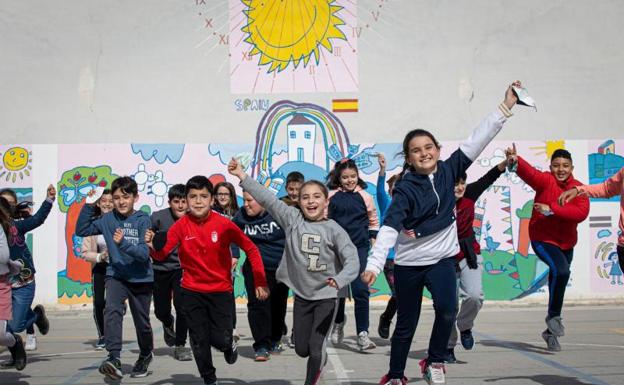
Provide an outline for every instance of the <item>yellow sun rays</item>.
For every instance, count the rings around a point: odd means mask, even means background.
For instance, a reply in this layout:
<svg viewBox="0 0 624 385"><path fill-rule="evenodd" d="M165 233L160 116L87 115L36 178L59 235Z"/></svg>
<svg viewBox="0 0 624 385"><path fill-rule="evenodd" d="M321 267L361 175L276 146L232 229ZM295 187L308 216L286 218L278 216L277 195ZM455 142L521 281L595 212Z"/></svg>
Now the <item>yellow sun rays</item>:
<svg viewBox="0 0 624 385"><path fill-rule="evenodd" d="M21 147L13 147L6 150L2 157L2 163L0 166L0 178L4 177L6 182L15 182L18 176L23 180L25 175L30 177L30 170L32 170L31 161L32 163L32 153Z"/></svg>
<svg viewBox="0 0 624 385"><path fill-rule="evenodd" d="M317 65L320 59L320 51L321 46L331 52L333 51L331 39L339 39L346 40L346 35L337 27L346 23L335 14L343 7L334 5L335 0L240 0L248 7L243 11L247 18L247 23L241 30L249 35L245 40L253 46L249 56L259 55L259 65L269 65L268 73L285 70L292 61L295 68L303 61L304 68L313 56Z"/></svg>

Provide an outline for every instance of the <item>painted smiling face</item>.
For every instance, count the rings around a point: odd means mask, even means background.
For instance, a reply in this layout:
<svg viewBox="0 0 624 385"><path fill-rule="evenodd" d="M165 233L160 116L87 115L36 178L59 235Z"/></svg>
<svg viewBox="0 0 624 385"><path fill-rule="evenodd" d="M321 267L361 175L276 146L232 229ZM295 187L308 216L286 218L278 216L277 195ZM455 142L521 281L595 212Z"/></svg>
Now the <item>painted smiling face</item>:
<svg viewBox="0 0 624 385"><path fill-rule="evenodd" d="M27 150L23 148L18 147L14 147L7 150L4 154L3 159L3 163L5 168L10 171L18 171L26 167L28 163L29 159L29 155Z"/></svg>
<svg viewBox="0 0 624 385"><path fill-rule="evenodd" d="M336 14L342 7L334 5L335 0L242 0L246 6L247 24L241 30L249 34L245 41L253 45L250 56L260 54L259 65L270 65L268 72L280 71L286 68L291 61L296 67L302 59L305 66L313 55L316 62L320 59L320 45L332 53L332 45L330 39L336 38L346 40L346 35L337 27L345 24Z"/></svg>

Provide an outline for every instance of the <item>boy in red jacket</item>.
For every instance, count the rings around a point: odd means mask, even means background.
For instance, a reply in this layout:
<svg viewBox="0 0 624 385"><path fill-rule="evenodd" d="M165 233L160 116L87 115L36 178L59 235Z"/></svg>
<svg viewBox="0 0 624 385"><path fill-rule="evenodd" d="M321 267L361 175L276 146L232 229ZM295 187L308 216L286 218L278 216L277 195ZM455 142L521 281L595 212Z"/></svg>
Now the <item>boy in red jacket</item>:
<svg viewBox="0 0 624 385"><path fill-rule="evenodd" d="M574 168L570 152L564 149L558 149L551 155L550 172L544 172L537 170L522 158L516 155L515 143L513 148L507 150L517 161L517 175L535 190L534 207L529 226L529 233L532 247L536 254L549 268L549 293L548 314L546 318L547 329L541 334L547 345L549 350L560 351L561 347L557 339L565 334L561 318L561 312L566 286L570 276L570 267L573 255L573 248L577 242L577 225L586 219L589 213L589 201L587 197L577 197L564 207L558 203L559 196L565 191L583 184L573 177L572 172Z"/></svg>
<svg viewBox="0 0 624 385"><path fill-rule="evenodd" d="M250 262L255 285L256 297L260 300L265 300L269 296L262 260L258 249L248 237L232 222L224 216L212 212L213 188L212 184L205 176L193 176L187 183L185 189L189 213L181 218L165 233L150 233L146 238L152 257L157 260L165 260L177 245L183 274L181 284L182 307L190 331L191 343L197 366L205 384L217 384L216 370L213 365L210 346L214 347L224 352L226 362L233 364L238 357L237 348L232 337L233 323L231 310L233 305L231 269L232 263L230 244L237 244L246 254Z"/></svg>

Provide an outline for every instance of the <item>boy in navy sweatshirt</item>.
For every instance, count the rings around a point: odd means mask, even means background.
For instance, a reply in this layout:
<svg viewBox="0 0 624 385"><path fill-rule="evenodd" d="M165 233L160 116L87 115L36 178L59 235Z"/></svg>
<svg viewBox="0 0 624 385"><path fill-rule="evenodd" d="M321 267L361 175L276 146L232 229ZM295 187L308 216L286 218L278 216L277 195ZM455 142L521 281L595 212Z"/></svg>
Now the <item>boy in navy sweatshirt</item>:
<svg viewBox="0 0 624 385"><path fill-rule="evenodd" d="M273 218L248 192L243 192L244 207L234 216L233 221L254 243L258 247L263 261L267 284L271 293L268 301L259 301L255 295L253 273L249 261L245 261L242 268L248 299L248 320L254 340L255 361L267 361L271 354L279 354L283 349L281 342L286 312L288 293L288 286L276 280L275 275L284 251L285 239L284 231Z"/></svg>
<svg viewBox="0 0 624 385"><path fill-rule="evenodd" d="M112 379L118 380L122 378L120 355L122 344L123 313L126 299L129 304L135 326L140 353L132 371L131 377L145 377L148 373L148 367L153 358L153 335L149 315L153 284L153 271L148 247L145 242L145 234L151 225L149 215L133 208L138 199L138 190L136 182L127 175L114 180L111 187L113 198L114 210L98 218L94 218L95 205L87 204L82 208L77 223L76 234L83 237L102 234L107 245L109 256L109 263L106 274L106 305L104 313L106 336L106 346L109 356L99 367L99 372Z"/></svg>

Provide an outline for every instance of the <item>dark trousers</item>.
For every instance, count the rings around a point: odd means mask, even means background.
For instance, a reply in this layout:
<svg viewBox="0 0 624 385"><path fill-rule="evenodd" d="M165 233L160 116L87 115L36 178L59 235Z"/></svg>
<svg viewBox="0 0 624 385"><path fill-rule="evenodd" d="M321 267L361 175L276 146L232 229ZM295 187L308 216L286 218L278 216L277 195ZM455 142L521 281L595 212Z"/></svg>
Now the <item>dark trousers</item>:
<svg viewBox="0 0 624 385"><path fill-rule="evenodd" d="M384 275L386 279L391 292L391 297L388 302L385 310L382 315L387 319L390 320L395 316L397 308L395 293L394 280L394 259L388 259L385 263L383 271Z"/></svg>
<svg viewBox="0 0 624 385"><path fill-rule="evenodd" d="M98 337L101 338L105 335L104 322L104 311L106 303L105 292L106 264L102 263L99 263L93 266L92 273L93 308L93 315L98 333Z"/></svg>
<svg viewBox="0 0 624 385"><path fill-rule="evenodd" d="M120 280L113 277L106 277L105 285L106 297L106 306L104 311L104 315L106 348L111 357L119 359L122 346L123 319L125 306L125 302L127 299L134 323L136 334L141 356L147 356L153 351L153 335L149 317L153 283L132 283Z"/></svg>
<svg viewBox="0 0 624 385"><path fill-rule="evenodd" d="M261 348L270 349L273 344L279 342L283 334L284 323L287 307L288 287L282 283L277 281L273 270L265 271L266 278L270 294L269 298L264 301L259 301L256 296L252 271L250 264L247 261L242 268L248 299L248 320L254 341L253 348L256 351Z"/></svg>
<svg viewBox="0 0 624 385"><path fill-rule="evenodd" d="M170 271L162 271L154 270L154 288L153 292L155 317L167 327L173 327L173 317L171 313L172 308L171 304L173 298L173 304L176 311L175 327L176 337L175 346L184 346L186 343L188 329L185 318L182 311L181 304L180 284L182 276L182 269L177 269Z"/></svg>
<svg viewBox="0 0 624 385"><path fill-rule="evenodd" d="M337 299L307 300L295 295L293 314L295 351L301 357L308 357L305 385L316 385L319 381L322 369L327 361L326 348L325 344L334 319Z"/></svg>
<svg viewBox="0 0 624 385"><path fill-rule="evenodd" d="M549 287L548 317L560 317L563 304L566 287L570 276L570 267L573 256L573 249L563 250L556 246L545 242L533 241L531 244L538 258L548 265L549 269L548 279Z"/></svg>
<svg viewBox="0 0 624 385"><path fill-rule="evenodd" d="M429 344L427 361L430 363L443 362L447 351L447 345L455 319L456 297L456 265L454 257L443 259L432 265L422 266L394 266L394 276L397 304L397 321L391 341L390 378L403 378L405 367L411 344L418 322L421 310L423 291L425 286L432 294L435 318Z"/></svg>
<svg viewBox="0 0 624 385"><path fill-rule="evenodd" d="M351 294L352 294L354 301L354 309L356 325L356 330L358 334L363 331L368 331L369 327L369 300L370 294L369 287L360 278L358 273L358 277L350 283ZM361 247L357 249L360 263L360 274L364 271L367 262L369 247ZM345 316L345 298L340 298L339 301L335 322L340 323L344 322Z"/></svg>
<svg viewBox="0 0 624 385"><path fill-rule="evenodd" d="M232 305L233 297L231 292L201 293L182 288L181 292L183 312L189 329L191 345L198 370L205 383L209 383L217 381L216 370L212 362L211 346L223 352L232 348Z"/></svg>

